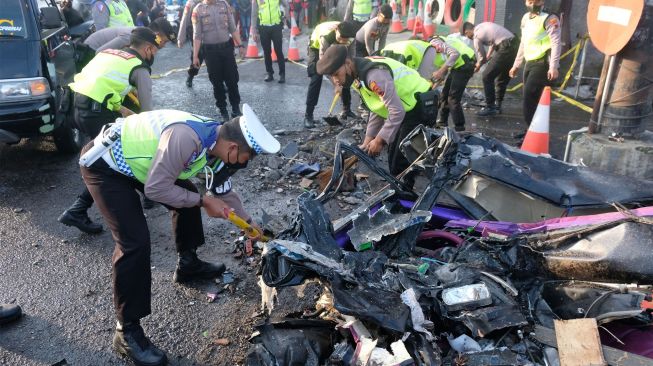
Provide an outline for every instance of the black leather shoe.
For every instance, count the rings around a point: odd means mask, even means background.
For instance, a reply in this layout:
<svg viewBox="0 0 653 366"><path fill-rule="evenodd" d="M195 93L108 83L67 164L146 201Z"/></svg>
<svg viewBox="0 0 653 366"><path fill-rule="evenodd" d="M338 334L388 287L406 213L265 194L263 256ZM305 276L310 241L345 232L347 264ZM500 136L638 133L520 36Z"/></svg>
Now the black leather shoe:
<svg viewBox="0 0 653 366"><path fill-rule="evenodd" d="M478 116L483 117L487 117L494 116L498 114L499 114L499 110L495 105L492 105L484 107L483 108L475 114Z"/></svg>
<svg viewBox="0 0 653 366"><path fill-rule="evenodd" d="M240 110L233 110L231 113L231 117L232 119L238 117L242 116L242 114Z"/></svg>
<svg viewBox="0 0 653 366"><path fill-rule="evenodd" d="M152 344L148 338L146 337L142 328L138 323L128 323L130 324L119 325L116 330L113 340L113 345L117 352L130 358L136 365L153 366L165 365L167 362L167 358L164 352Z"/></svg>
<svg viewBox="0 0 653 366"><path fill-rule="evenodd" d="M278 83L281 84L285 83L285 74L280 74L279 77Z"/></svg>
<svg viewBox="0 0 653 366"><path fill-rule="evenodd" d="M72 226L76 227L81 231L90 234L97 234L103 231L102 225L92 222L87 213L88 208L92 205L92 202L86 202L83 198L78 197L71 207L64 211L58 219L59 222L67 226Z"/></svg>
<svg viewBox="0 0 653 366"><path fill-rule="evenodd" d="M350 110L349 109L345 109L339 113L338 118L342 121L343 121L349 118L355 119L358 118L358 115L357 115Z"/></svg>
<svg viewBox="0 0 653 366"><path fill-rule="evenodd" d="M274 80L273 75L272 73L268 73L264 80L266 82L270 82Z"/></svg>
<svg viewBox="0 0 653 366"><path fill-rule="evenodd" d="M0 304L0 324L5 324L16 320L21 317L22 313L21 309L18 305L8 304Z"/></svg>
<svg viewBox="0 0 653 366"><path fill-rule="evenodd" d="M220 110L220 114L222 122L224 123L230 120L230 118L229 114L226 109L222 109L224 110Z"/></svg>
<svg viewBox="0 0 653 366"><path fill-rule="evenodd" d="M179 253L178 264L173 277L173 281L178 283L196 279L211 279L220 276L226 269L225 265L221 263L212 263L203 261L198 258L195 250L189 250Z"/></svg>
<svg viewBox="0 0 653 366"><path fill-rule="evenodd" d="M312 116L305 116L303 123L304 124L304 128L308 129L315 128L315 126L317 122Z"/></svg>
<svg viewBox="0 0 653 366"><path fill-rule="evenodd" d="M189 76L188 76L185 83L188 88L192 88L193 84L193 77Z"/></svg>

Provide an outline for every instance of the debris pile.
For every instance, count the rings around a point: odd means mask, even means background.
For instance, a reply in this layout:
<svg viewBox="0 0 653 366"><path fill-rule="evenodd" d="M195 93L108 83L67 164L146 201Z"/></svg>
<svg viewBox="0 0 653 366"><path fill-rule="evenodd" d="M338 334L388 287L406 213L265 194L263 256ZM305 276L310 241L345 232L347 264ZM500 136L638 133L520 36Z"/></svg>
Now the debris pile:
<svg viewBox="0 0 653 366"><path fill-rule="evenodd" d="M602 364L640 365L653 363L653 322L651 300L653 276L653 182L603 174L544 157L526 154L480 134L459 136L449 129L437 130L419 127L402 142L402 151L428 179L419 196L356 147L337 142L332 173L321 192L305 192L297 198L297 212L289 226L264 246L260 272L263 307L271 312L277 291L317 280L322 291L310 309L267 319L256 328L247 360L249 366L296 365L549 365ZM366 197L362 204L333 222L324 205L337 196L344 181L345 159L352 156L388 183L386 187Z"/></svg>

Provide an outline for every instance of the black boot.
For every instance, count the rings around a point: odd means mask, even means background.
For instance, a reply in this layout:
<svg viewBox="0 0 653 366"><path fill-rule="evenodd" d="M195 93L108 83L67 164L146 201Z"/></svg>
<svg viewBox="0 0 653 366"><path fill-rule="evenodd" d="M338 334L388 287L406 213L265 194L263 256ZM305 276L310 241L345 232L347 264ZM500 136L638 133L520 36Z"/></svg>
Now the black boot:
<svg viewBox="0 0 653 366"><path fill-rule="evenodd" d="M285 83L285 74L281 74L279 75L279 79L278 83L282 84Z"/></svg>
<svg viewBox="0 0 653 366"><path fill-rule="evenodd" d="M155 366L167 364L167 358L164 352L152 344L148 338L146 337L142 328L139 323L126 323L122 326L119 322L113 340L113 345L117 352L130 358L137 365Z"/></svg>
<svg viewBox="0 0 653 366"><path fill-rule="evenodd" d="M197 257L196 250L187 250L179 253L178 264L173 277L173 282L184 282L195 279L211 279L220 276L226 269L224 264L220 263L216 263L204 262Z"/></svg>
<svg viewBox="0 0 653 366"><path fill-rule="evenodd" d="M221 119L223 123L225 123L230 120L230 117L228 112L226 108L219 108Z"/></svg>
<svg viewBox="0 0 653 366"><path fill-rule="evenodd" d="M317 122L313 117L312 115L305 115L304 122L304 128L308 129L315 128L315 126Z"/></svg>
<svg viewBox="0 0 653 366"><path fill-rule="evenodd" d="M349 109L343 109L339 114L338 116L339 120L344 121L345 121L349 118L355 119L359 117Z"/></svg>
<svg viewBox="0 0 653 366"><path fill-rule="evenodd" d="M272 73L267 73L267 75L264 80L266 82L270 82L274 80L273 75Z"/></svg>
<svg viewBox="0 0 653 366"><path fill-rule="evenodd" d="M239 108L240 107L237 107L232 109L231 116L232 119L238 117L242 116L242 114Z"/></svg>
<svg viewBox="0 0 653 366"><path fill-rule="evenodd" d="M192 88L193 84L193 76L191 76L189 75L186 80L186 85L188 88Z"/></svg>
<svg viewBox="0 0 653 366"><path fill-rule="evenodd" d="M18 305L8 304L0 304L0 324L5 324L16 320L21 317L22 313L21 309Z"/></svg>
<svg viewBox="0 0 653 366"><path fill-rule="evenodd" d="M90 234L97 234L102 232L102 225L92 222L87 213L88 208L93 204L80 196L79 196L70 208L63 212L57 220L64 225L77 227L81 231Z"/></svg>

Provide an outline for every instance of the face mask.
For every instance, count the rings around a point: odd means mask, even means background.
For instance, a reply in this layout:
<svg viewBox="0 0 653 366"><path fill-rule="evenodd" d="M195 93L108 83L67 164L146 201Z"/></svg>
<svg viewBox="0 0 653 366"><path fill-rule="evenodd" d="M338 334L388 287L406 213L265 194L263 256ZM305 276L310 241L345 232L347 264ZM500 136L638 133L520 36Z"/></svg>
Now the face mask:
<svg viewBox="0 0 653 366"><path fill-rule="evenodd" d="M228 153L227 160L225 163L225 167L230 170L237 170L246 168L248 165L249 160L245 161L244 163L240 163L238 160L239 150L239 146L236 155L236 161L235 163L231 163L230 154L230 150Z"/></svg>
<svg viewBox="0 0 653 366"><path fill-rule="evenodd" d="M527 5L527 10L532 13L540 13L542 9L542 5L529 5L528 7Z"/></svg>

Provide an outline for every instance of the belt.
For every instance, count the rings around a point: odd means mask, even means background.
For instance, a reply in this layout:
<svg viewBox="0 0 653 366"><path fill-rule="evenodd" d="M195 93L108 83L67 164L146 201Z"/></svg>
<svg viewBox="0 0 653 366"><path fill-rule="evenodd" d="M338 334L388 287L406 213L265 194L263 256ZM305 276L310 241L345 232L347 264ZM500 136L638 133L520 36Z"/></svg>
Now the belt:
<svg viewBox="0 0 653 366"><path fill-rule="evenodd" d="M233 47L231 40L221 43L211 44L202 44L202 47L208 50L213 49L226 49L232 47Z"/></svg>
<svg viewBox="0 0 653 366"><path fill-rule="evenodd" d="M506 39L502 41L497 45L497 49L504 49L508 48L514 44L516 43L514 41L518 39L515 37L511 37L513 38Z"/></svg>

